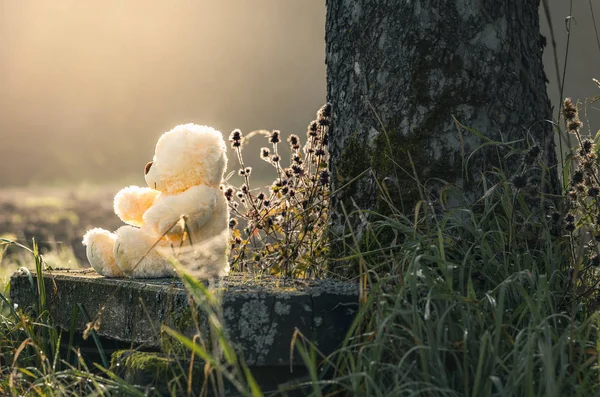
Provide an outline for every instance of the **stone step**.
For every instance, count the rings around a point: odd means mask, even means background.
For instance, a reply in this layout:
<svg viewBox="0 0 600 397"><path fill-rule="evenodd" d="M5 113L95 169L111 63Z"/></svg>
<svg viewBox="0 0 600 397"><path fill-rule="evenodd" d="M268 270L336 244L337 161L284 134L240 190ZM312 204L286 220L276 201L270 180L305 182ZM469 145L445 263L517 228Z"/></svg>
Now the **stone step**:
<svg viewBox="0 0 600 397"><path fill-rule="evenodd" d="M250 367L290 367L290 344L294 331L298 330L324 353L330 353L342 343L358 309L359 290L357 284L328 280L285 280L270 276L255 276L247 274L232 274L219 280L215 285L221 295L223 315L226 330L234 346ZM48 270L43 274L47 295L47 306L56 324L69 331L74 306L81 303L92 319L99 319L98 335L109 340L130 344L142 350L155 351L164 350L164 333L159 332L163 323L191 338L198 334L207 342L210 334L207 320L200 310L190 305L188 297L181 281L174 279L112 279L103 277L91 270ZM10 292L12 303L25 310L35 304L36 298L28 275L21 272L12 276ZM78 331L85 330L86 322L80 315L76 325ZM196 322L193 315L196 310L199 314ZM301 364L296 354L295 365Z"/></svg>

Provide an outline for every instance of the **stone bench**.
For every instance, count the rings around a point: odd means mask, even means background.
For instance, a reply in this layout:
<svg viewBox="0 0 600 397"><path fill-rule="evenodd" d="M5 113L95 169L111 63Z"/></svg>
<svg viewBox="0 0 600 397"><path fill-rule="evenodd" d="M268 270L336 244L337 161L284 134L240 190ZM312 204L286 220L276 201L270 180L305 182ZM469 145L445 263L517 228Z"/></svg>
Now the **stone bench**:
<svg viewBox="0 0 600 397"><path fill-rule="evenodd" d="M286 368L289 373L290 364L302 365L298 358L290 363L290 343L296 328L308 339L315 342L320 351L328 354L340 345L358 309L359 290L357 285L329 280L285 280L270 276L255 276L247 274L233 274L219 280L216 286L221 294L225 327L234 346L251 368ZM71 325L73 309L80 302L92 319L100 317L100 326L96 333L105 340L121 342L134 346L139 350L161 351L161 324L165 324L191 338L198 333L207 341L210 334L208 324L200 309L198 327L194 320L188 297L181 282L176 279L113 279L105 278L89 270L53 270L44 273L47 305L56 325L68 331ZM23 309L33 306L36 298L28 274L18 273L11 278L11 301ZM75 328L81 332L86 328L86 322L80 315Z"/></svg>

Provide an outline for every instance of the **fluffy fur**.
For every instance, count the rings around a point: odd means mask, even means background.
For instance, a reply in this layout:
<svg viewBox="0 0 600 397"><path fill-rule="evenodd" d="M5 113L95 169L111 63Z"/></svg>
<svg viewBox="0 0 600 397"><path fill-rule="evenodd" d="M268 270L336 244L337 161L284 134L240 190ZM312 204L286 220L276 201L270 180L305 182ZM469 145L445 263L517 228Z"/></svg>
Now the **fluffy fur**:
<svg viewBox="0 0 600 397"><path fill-rule="evenodd" d="M175 275L170 259L174 257L198 277L221 276L229 271L226 254L227 246L228 216L227 202L219 187L227 164L226 146L221 133L210 127L191 124L178 126L162 135L157 143L153 162L147 166L145 178L149 187L129 186L117 193L114 200L114 211L127 226L123 226L113 233L97 228L88 231L83 239L89 262L97 272L108 277L122 277L145 278L168 277Z"/></svg>

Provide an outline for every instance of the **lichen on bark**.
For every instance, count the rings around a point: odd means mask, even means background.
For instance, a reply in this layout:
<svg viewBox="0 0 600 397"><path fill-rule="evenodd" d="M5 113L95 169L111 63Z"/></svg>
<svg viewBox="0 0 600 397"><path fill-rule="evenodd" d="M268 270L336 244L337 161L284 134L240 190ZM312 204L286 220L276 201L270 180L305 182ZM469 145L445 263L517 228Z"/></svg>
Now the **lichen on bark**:
<svg viewBox="0 0 600 397"><path fill-rule="evenodd" d="M498 166L497 156L489 156L490 151L482 150L471 156L468 170L463 170L463 160L483 142L467 130L459 131L455 120L495 141L519 141L515 146L540 145L546 163L551 169L550 182L546 189L556 192L558 182L552 125L543 121L551 119L551 110L545 87L546 80L542 64L542 43L539 31L538 0L458 0L450 3L428 0L399 1L367 0L327 0L326 51L328 100L333 106L330 146L333 191L338 191L332 202L334 219L331 229L335 237L348 233L341 206L349 212L357 208L389 213L389 203L383 203L380 192L385 190L393 206L409 214L420 197L416 179L422 184L439 179L458 185L469 199L481 194L478 183L483 173ZM438 200L440 183L431 182L431 191L426 200ZM361 229L359 216L349 219L355 230ZM344 249L339 239L333 255ZM366 170L370 171L350 185L349 183Z"/></svg>

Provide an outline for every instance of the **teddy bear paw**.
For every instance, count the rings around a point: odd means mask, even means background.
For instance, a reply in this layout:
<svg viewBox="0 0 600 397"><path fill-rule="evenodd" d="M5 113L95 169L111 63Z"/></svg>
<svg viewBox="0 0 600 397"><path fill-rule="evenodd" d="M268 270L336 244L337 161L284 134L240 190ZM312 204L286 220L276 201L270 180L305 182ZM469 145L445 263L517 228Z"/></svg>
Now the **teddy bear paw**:
<svg viewBox="0 0 600 397"><path fill-rule="evenodd" d="M113 253L116 235L100 228L95 228L88 231L83 238L83 243L86 247L86 255L92 267L100 274L107 277L125 277L125 275L118 267Z"/></svg>

